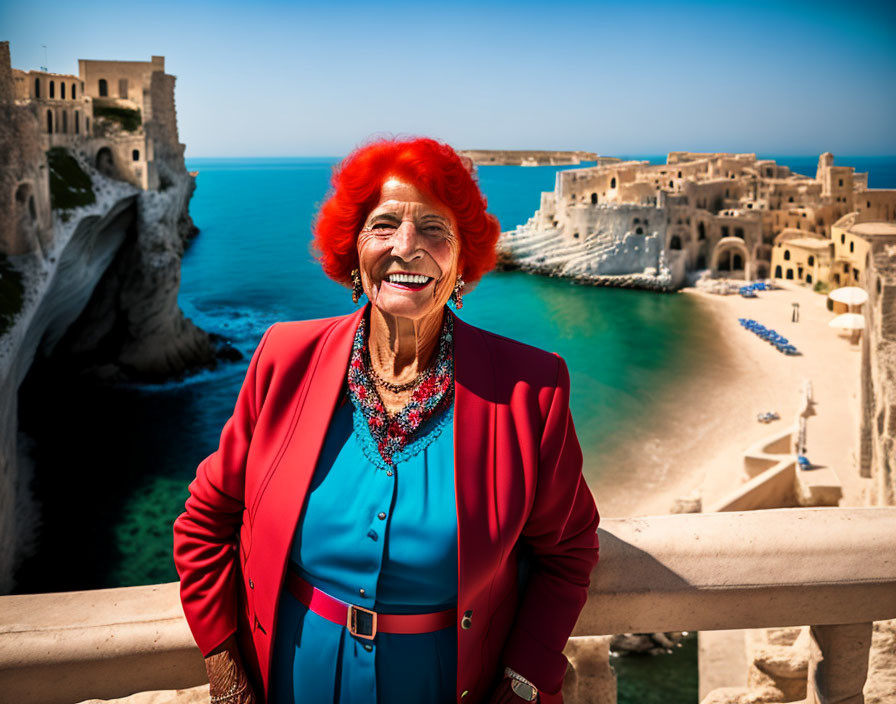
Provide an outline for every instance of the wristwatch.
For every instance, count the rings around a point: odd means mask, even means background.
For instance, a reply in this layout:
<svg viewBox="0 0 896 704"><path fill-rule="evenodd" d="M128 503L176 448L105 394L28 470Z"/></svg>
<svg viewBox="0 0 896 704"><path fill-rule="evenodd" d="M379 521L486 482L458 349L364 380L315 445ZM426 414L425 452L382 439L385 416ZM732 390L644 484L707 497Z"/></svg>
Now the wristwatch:
<svg viewBox="0 0 896 704"><path fill-rule="evenodd" d="M511 689L517 696L526 701L533 702L538 701L539 697L537 688L525 678L509 667L505 667L504 676L511 678Z"/></svg>

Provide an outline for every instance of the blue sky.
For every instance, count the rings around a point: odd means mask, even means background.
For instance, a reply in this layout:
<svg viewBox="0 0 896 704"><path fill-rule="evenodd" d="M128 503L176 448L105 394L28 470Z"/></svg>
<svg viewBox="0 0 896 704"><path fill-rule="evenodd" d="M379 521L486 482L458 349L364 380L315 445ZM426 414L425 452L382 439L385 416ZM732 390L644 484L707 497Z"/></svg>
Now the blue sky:
<svg viewBox="0 0 896 704"><path fill-rule="evenodd" d="M76 74L78 58L140 60L164 54L168 72L178 76L176 92L180 134L190 156L258 156L341 155L374 134L427 134L461 147L585 149L604 154L656 154L676 150L720 150L792 155L829 151L843 155L896 155L896 3L760 2L617 3L547 2L461 2L425 7L420 3L170 2L31 2L0 0L0 39L10 40L13 67L33 70L42 65L44 44L50 71Z"/></svg>

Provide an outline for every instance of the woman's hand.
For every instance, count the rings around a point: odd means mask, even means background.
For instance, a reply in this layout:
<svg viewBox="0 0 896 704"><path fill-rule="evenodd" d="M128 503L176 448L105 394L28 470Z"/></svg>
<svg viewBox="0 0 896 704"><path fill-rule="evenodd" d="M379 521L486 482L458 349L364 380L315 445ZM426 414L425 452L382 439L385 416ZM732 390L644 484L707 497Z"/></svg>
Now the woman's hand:
<svg viewBox="0 0 896 704"><path fill-rule="evenodd" d="M231 636L217 649L205 658L205 662L209 681L210 703L215 704L255 704L256 699L241 661L235 635Z"/></svg>

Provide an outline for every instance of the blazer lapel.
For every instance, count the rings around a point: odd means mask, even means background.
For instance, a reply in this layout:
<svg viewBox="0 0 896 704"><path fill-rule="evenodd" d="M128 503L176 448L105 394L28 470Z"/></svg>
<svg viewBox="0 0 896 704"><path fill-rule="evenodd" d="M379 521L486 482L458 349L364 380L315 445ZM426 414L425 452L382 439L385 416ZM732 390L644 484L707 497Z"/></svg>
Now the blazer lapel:
<svg viewBox="0 0 896 704"><path fill-rule="evenodd" d="M272 628L277 600L284 578L291 543L305 499L347 371L355 332L366 306L334 323L319 346L308 373L308 391L298 401L301 405L297 412L298 416L286 447L261 500L266 506L256 514L254 533L264 539L257 542L253 551L260 550L254 556L258 563L268 565L270 578L264 599L256 598L256 609L264 628Z"/></svg>

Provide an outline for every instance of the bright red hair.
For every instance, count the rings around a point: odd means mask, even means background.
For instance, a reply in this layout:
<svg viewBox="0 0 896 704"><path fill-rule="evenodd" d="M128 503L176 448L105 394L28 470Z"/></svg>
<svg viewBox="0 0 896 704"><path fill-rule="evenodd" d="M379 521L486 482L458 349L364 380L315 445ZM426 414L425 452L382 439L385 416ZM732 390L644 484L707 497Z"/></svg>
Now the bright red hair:
<svg viewBox="0 0 896 704"><path fill-rule="evenodd" d="M334 169L329 196L321 207L314 224L313 248L326 274L339 283L351 285L351 271L359 266L356 239L367 217L379 200L382 186L390 177L400 177L442 203L452 211L459 229L460 247L458 269L467 283L476 282L496 264L495 244L500 233L500 226L496 217L486 212L487 203L472 174L472 168L449 146L428 138L418 138L410 140L384 139L361 146L349 155Z"/></svg>

